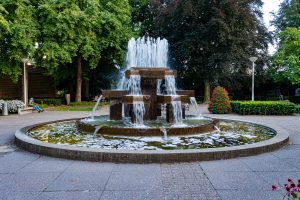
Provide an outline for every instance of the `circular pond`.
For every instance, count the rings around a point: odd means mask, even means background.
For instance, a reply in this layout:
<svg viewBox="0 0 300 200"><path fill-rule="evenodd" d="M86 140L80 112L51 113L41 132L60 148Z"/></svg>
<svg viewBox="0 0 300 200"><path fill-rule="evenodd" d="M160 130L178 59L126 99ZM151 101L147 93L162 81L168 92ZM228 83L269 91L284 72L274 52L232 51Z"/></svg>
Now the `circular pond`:
<svg viewBox="0 0 300 200"><path fill-rule="evenodd" d="M126 136L126 134L113 135L97 134L89 133L80 131L77 127L78 118L73 120L58 121L26 127L16 132L16 141L17 145L29 151L52 156L73 159L96 161L148 163L151 162L181 162L206 160L225 159L242 156L248 156L270 151L279 148L288 143L288 134L280 128L276 129L253 123L231 120L220 120L218 124L219 128L210 132L204 133L185 135L171 135L163 134L159 136ZM190 119L192 124L197 122Z"/></svg>

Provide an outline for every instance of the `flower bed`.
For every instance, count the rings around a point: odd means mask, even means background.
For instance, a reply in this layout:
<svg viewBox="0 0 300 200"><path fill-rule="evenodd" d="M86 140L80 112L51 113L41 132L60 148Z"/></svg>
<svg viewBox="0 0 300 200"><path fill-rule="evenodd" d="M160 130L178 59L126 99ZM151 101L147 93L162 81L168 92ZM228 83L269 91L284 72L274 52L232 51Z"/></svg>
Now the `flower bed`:
<svg viewBox="0 0 300 200"><path fill-rule="evenodd" d="M22 101L18 100L7 100L9 101L0 100L0 112L2 112L2 106L5 101L7 104L8 112L11 113L18 113L18 109L24 109L25 107L25 105Z"/></svg>
<svg viewBox="0 0 300 200"><path fill-rule="evenodd" d="M295 111L295 104L287 101L231 101L232 111L239 114L244 115L292 115Z"/></svg>

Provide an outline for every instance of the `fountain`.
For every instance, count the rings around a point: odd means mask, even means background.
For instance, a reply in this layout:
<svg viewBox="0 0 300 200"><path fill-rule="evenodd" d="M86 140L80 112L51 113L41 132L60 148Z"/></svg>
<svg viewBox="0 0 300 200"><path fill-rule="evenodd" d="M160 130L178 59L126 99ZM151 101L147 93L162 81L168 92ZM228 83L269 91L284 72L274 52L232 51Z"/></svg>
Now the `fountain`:
<svg viewBox="0 0 300 200"><path fill-rule="evenodd" d="M247 122L211 118L202 116L195 99L195 92L191 90L177 90L176 85L176 72L168 67L168 43L166 39L144 37L136 39L131 39L128 43L128 50L126 58L126 68L120 73L124 76L120 81L118 89L112 90L103 90L92 112L88 118L74 119L53 122L26 127L16 132L16 141L17 145L30 151L52 156L84 160L120 162L174 162L223 159L256 154L272 150L280 147L288 142L288 135L265 126ZM109 100L109 116L96 116L95 112L101 100L102 96ZM196 112L193 116L187 115L186 110L189 101Z"/></svg>
<svg viewBox="0 0 300 200"><path fill-rule="evenodd" d="M130 125L124 125L122 128L114 126L103 126L98 132L99 134L106 135L124 134L126 131L126 136L135 136L139 135L155 136L167 134L168 135L183 135L199 133L205 133L214 130L214 127L218 125L218 119L203 118L201 123L190 125L183 122L186 117L185 110L185 105L188 104L190 98L194 98L194 91L190 90L176 90L176 71L170 69L167 62L168 50L168 44L165 39L141 38L136 40L132 39L128 42L127 63L127 67L122 73L126 78L121 80L120 87L116 90L103 90L102 93L103 96L110 99L110 113L109 120L114 121L124 121L123 118L128 118L132 121ZM97 121L97 117L90 120L83 119L77 122L78 129L84 132L94 132L96 127L102 124L102 119ZM161 126L154 126L150 124L154 121L158 124L158 120L164 126L166 133L161 131ZM166 107L166 117L163 119L161 111L162 107ZM166 123L162 123L164 119Z"/></svg>

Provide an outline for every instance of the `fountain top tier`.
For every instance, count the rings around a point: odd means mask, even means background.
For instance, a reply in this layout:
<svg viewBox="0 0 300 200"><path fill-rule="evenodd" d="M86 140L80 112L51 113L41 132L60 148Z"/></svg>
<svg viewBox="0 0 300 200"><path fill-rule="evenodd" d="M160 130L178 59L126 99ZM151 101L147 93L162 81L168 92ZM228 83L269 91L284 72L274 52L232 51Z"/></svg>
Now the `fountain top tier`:
<svg viewBox="0 0 300 200"><path fill-rule="evenodd" d="M138 75L142 78L157 79L165 79L166 76L172 76L175 78L177 74L176 71L171 70L167 68L162 68L154 67L156 68L144 67L145 68L139 67L133 67L127 70L126 71L126 78L130 78L130 76L134 75Z"/></svg>

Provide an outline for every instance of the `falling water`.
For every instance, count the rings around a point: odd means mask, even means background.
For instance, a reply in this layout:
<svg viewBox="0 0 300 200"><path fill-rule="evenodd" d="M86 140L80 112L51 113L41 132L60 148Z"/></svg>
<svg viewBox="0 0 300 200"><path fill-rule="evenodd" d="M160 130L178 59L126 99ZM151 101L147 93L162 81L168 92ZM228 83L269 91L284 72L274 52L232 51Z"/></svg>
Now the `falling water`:
<svg viewBox="0 0 300 200"><path fill-rule="evenodd" d="M101 94L99 98L98 98L96 103L95 106L94 106L92 111L90 115L90 119L94 120L94 116L96 115L96 111L102 98L102 96Z"/></svg>
<svg viewBox="0 0 300 200"><path fill-rule="evenodd" d="M141 79L140 75L131 75L129 79L127 79L126 84L124 89L128 90L130 95L139 95L143 94L141 92Z"/></svg>
<svg viewBox="0 0 300 200"><path fill-rule="evenodd" d="M162 95L161 87L162 83L162 81L163 80L159 79L157 81L157 87L156 91L157 95Z"/></svg>
<svg viewBox="0 0 300 200"><path fill-rule="evenodd" d="M215 125L214 127L217 131L219 134L221 131L218 126Z"/></svg>
<svg viewBox="0 0 300 200"><path fill-rule="evenodd" d="M176 95L176 90L175 77L172 75L166 75L165 78L165 88L167 95Z"/></svg>
<svg viewBox="0 0 300 200"><path fill-rule="evenodd" d="M163 134L163 139L166 140L168 139L167 130L164 128L162 128L160 129Z"/></svg>
<svg viewBox="0 0 300 200"><path fill-rule="evenodd" d="M157 39L148 37L144 37L136 39L132 38L131 38L128 43L126 59L127 63L127 69L131 68L132 67L167 67L168 65L168 43L166 39L162 39L158 38Z"/></svg>
<svg viewBox="0 0 300 200"><path fill-rule="evenodd" d="M96 135L99 131L101 128L101 126L97 126L96 125L95 130L93 134L95 137Z"/></svg>
<svg viewBox="0 0 300 200"><path fill-rule="evenodd" d="M195 97L191 97L189 98L191 103L191 104L195 110L196 112L196 116L202 116L202 115L199 108L196 100Z"/></svg>
<svg viewBox="0 0 300 200"><path fill-rule="evenodd" d="M133 104L133 109L136 120L135 125L138 126L144 126L143 117L145 113L145 109L144 102L142 101L134 101Z"/></svg>
<svg viewBox="0 0 300 200"><path fill-rule="evenodd" d="M176 100L172 100L171 105L172 103L173 112L174 116L175 124L182 124L183 117L182 116L182 108L181 101ZM172 96L172 98L174 98L177 96Z"/></svg>
<svg viewBox="0 0 300 200"><path fill-rule="evenodd" d="M128 43L127 49L126 62L126 67L122 72L121 70L122 77L117 85L118 90L119 89L126 89L126 87L128 79L125 79L125 71L133 67L147 67L151 68L156 67L168 67L168 43L166 39L162 39L158 38L157 39L148 37L143 37L137 39L131 38Z"/></svg>

